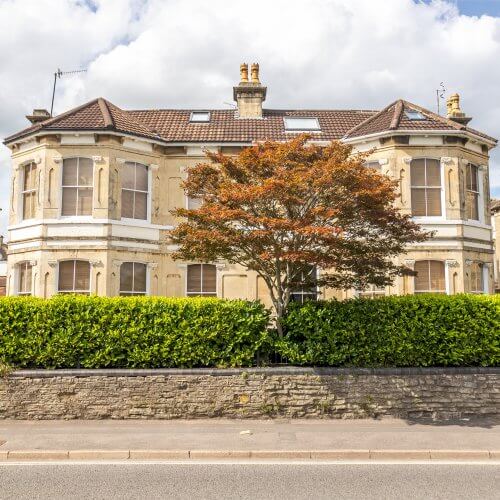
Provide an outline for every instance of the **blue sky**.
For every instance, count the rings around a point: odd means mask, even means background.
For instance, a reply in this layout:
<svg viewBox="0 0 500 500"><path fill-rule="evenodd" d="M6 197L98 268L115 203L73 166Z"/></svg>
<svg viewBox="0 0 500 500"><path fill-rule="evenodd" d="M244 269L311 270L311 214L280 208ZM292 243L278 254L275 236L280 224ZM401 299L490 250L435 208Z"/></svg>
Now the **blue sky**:
<svg viewBox="0 0 500 500"><path fill-rule="evenodd" d="M500 0L449 0L449 2L457 6L461 14L469 16L479 16L483 15L496 16L494 17L500 16ZM424 0L424 3L430 4L432 0ZM421 0L415 0L418 4Z"/></svg>
<svg viewBox="0 0 500 500"><path fill-rule="evenodd" d="M453 3L456 3L461 13L468 16L479 16L483 14L493 16L500 16L500 0L457 0Z"/></svg>

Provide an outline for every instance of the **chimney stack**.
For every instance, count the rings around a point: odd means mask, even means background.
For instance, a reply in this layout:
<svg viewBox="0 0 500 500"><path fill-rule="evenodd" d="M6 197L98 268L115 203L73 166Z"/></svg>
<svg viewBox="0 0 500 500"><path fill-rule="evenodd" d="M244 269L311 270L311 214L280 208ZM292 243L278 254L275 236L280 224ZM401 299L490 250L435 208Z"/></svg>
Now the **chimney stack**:
<svg viewBox="0 0 500 500"><path fill-rule="evenodd" d="M263 118L262 104L266 97L267 88L260 83L259 76L259 64L255 63L251 64L251 81L249 81L248 74L248 64L244 63L240 65L240 83L233 88L233 97L237 104L239 118Z"/></svg>
<svg viewBox="0 0 500 500"><path fill-rule="evenodd" d="M466 116L464 112L460 108L460 98L459 94L455 93L450 96L447 100L447 118L448 118L458 123L465 125L470 122L472 118Z"/></svg>
<svg viewBox="0 0 500 500"><path fill-rule="evenodd" d="M31 115L27 115L26 118L33 124L35 124L46 120L50 118L50 114L47 110L43 109L34 109L32 114Z"/></svg>

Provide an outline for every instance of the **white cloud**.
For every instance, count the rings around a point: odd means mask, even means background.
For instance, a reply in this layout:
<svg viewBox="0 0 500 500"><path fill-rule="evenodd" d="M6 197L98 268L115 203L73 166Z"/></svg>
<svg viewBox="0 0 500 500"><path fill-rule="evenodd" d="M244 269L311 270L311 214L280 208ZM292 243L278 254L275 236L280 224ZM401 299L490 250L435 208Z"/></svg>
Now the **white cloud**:
<svg viewBox="0 0 500 500"><path fill-rule="evenodd" d="M53 71L59 66L64 70L87 67L89 73L59 81L56 110L61 111L100 95L125 108L166 107L226 107L224 103L232 100L232 85L238 80L238 63L259 61L261 68L261 79L268 87L267 107L380 108L400 96L435 110L435 89L442 80L448 89L462 94L463 110L475 117L471 125L500 138L500 65L500 18L462 16L451 2L435 1L430 4L408 0L270 0L254 0L250 3L234 0L103 0L90 2L63 0L0 0L0 129L3 136L22 128L26 123L23 116L35 107L49 106ZM1 153L2 171L0 175L2 207L7 208L8 151L4 147ZM500 197L500 154L492 162L491 185ZM5 214L0 230L5 228Z"/></svg>

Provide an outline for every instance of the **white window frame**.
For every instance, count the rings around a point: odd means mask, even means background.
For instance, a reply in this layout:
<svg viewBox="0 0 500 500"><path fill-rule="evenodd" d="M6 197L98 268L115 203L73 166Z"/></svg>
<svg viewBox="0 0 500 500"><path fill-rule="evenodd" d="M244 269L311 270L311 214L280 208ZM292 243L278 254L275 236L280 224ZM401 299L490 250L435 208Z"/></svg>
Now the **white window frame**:
<svg viewBox="0 0 500 500"><path fill-rule="evenodd" d="M59 218L66 220L76 219L79 220L92 219L95 206L94 205L94 193L95 171L95 160L91 157L83 155L77 155L73 156L67 156L62 158L60 162L61 167L60 174L60 182L59 205L60 206L59 213ZM63 205L63 192L65 187L71 188L88 187L92 187L92 206L90 215L62 215ZM81 158L90 159L92 162L92 181L91 186L63 186L64 166L64 160L74 159L75 158ZM77 170L77 181L78 179L78 169ZM78 206L78 197L77 199L77 208ZM79 160L78 162L78 166L79 168Z"/></svg>
<svg viewBox="0 0 500 500"><path fill-rule="evenodd" d="M142 261L123 261L120 265L120 270L118 278L119 280L119 296L121 296L122 292L127 294L126 296L150 296L150 267L149 263ZM135 292L123 290L120 289L121 281L121 271L122 265L128 263L146 265L146 283L145 292ZM134 285L134 273L132 276L132 282Z"/></svg>
<svg viewBox="0 0 500 500"><path fill-rule="evenodd" d="M476 164L471 161L467 161L467 164L465 168L466 178L465 184L466 190L466 197L469 190L467 187L467 169L468 165L476 166L477 176L477 191L471 191L477 193L477 201L478 219L470 219L466 217L465 220L468 222L473 222L480 223L484 224L485 219L484 206L484 179L483 166Z"/></svg>
<svg viewBox="0 0 500 500"><path fill-rule="evenodd" d="M409 110L404 111L405 115L408 120L415 121L422 121L426 120L426 117L420 111L412 109L407 109ZM409 116L412 114L414 115L418 115L418 117L413 117Z"/></svg>
<svg viewBox="0 0 500 500"><path fill-rule="evenodd" d="M286 116L282 118L284 123L284 128L286 132L321 132L321 128L318 117L303 116L305 117L297 116ZM316 128L292 127L288 125L287 120L295 120L293 119L300 120L298 119L305 120L314 120L316 123Z"/></svg>
<svg viewBox="0 0 500 500"><path fill-rule="evenodd" d="M193 111L191 112L189 122L192 123L210 123L211 117L211 113L208 111L204 111L201 110L197 111ZM200 115L202 114L207 115L207 119L205 120L196 120L195 117L196 115Z"/></svg>
<svg viewBox="0 0 500 500"><path fill-rule="evenodd" d="M148 190L145 191L134 189L120 187L120 220L127 222L136 222L151 223L151 214L152 192L152 168L151 164L143 162L132 160L124 160L121 166L122 168L127 163L131 163L143 165L147 167ZM142 193L147 193L147 202L146 206L147 214L147 218L145 219L134 218L124 217L121 216L122 209L121 205L122 193L123 190ZM121 175L122 169L120 170L120 184L121 182Z"/></svg>
<svg viewBox="0 0 500 500"><path fill-rule="evenodd" d="M36 173L36 178L39 173L38 164L34 161L30 161L21 165L22 170L21 181L21 221L27 220L31 220L36 219L35 213L31 218L26 218L24 212L24 196L29 193L29 194L34 193L35 201L35 210L36 212L37 198L37 193L39 186L35 177L35 188L26 190L24 189L26 173L26 167L30 166L30 167L34 165Z"/></svg>
<svg viewBox="0 0 500 500"><path fill-rule="evenodd" d="M77 258L73 259L63 259L58 261L57 264L56 282L57 286L57 294L61 294L65 295L68 294L72 294L91 295L92 293L93 282L92 275L92 263L87 259L82 259ZM81 261L89 263L89 290L59 290L59 268L61 262L66 262L71 260L72 262ZM73 285L75 285L76 279L76 265L73 265Z"/></svg>
<svg viewBox="0 0 500 500"><path fill-rule="evenodd" d="M33 285L34 275L33 271L35 266L29 260L25 260L16 264L15 280L15 295L20 296L33 296ZM20 289L21 275L21 267L24 265L29 265L31 268L31 276L29 292L20 292L19 287Z"/></svg>
<svg viewBox="0 0 500 500"><path fill-rule="evenodd" d="M217 265L213 263L207 262L200 263L194 262L189 262L186 266L184 289L186 297L204 297L202 296L214 297L213 293L209 292L205 292L195 293L194 292L188 293L188 273L190 265L214 265L216 272L216 286L215 297L220 297L219 282L219 270ZM201 288L203 291L203 269L202 267L201 278Z"/></svg>
<svg viewBox="0 0 500 500"><path fill-rule="evenodd" d="M377 288L374 284L370 284L367 289L362 290L358 289L355 293L355 296L359 298L370 298L370 299L387 296L387 287Z"/></svg>
<svg viewBox="0 0 500 500"><path fill-rule="evenodd" d="M450 284L448 274L448 269L449 267L446 261L441 260L443 259L429 258L415 260L415 264L418 262L428 262L432 261L441 262L444 268L445 288L443 291L445 295L450 295ZM422 290L416 291L416 282L417 276L414 276L414 282L413 295L419 295L427 293L438 293L442 292L440 289L439 291L433 290ZM431 278L429 273L429 283L431 282ZM430 274L430 267L429 272Z"/></svg>
<svg viewBox="0 0 500 500"><path fill-rule="evenodd" d="M414 160L422 159L427 160L435 160L439 161L440 175L440 195L441 205L441 214L437 216L417 216L411 215L412 219L417 222L432 222L446 220L446 196L444 182L444 165L442 159L438 157L422 156L416 157L411 157L409 162L409 166L410 172L409 171L410 193L410 209L413 210L413 207L411 203L411 196L413 187L418 188L425 188L428 186L413 186L411 179L411 165ZM434 259L422 259L425 260L436 260Z"/></svg>
<svg viewBox="0 0 500 500"><path fill-rule="evenodd" d="M314 293L312 292L304 292L302 289L300 292L295 292L293 290L290 294L290 298L293 295L300 295L301 297L301 305L305 304L304 303L304 296L310 296ZM315 293L315 297L314 301L317 301L319 297L320 293L320 288L317 284L315 288L314 286ZM320 276L320 272L319 268L315 265L313 267L315 268L316 274L316 280L317 282Z"/></svg>

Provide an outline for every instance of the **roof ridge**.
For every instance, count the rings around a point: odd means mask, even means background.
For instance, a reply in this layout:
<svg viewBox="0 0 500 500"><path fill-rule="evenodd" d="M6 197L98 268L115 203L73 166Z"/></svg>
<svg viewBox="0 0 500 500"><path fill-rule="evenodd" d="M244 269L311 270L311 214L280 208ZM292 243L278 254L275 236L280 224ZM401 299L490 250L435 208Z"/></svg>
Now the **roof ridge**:
<svg viewBox="0 0 500 500"><path fill-rule="evenodd" d="M100 110L104 120L105 128L115 128L115 123L111 113L108 105L108 101L101 97L97 99Z"/></svg>
<svg viewBox="0 0 500 500"><path fill-rule="evenodd" d="M402 115L404 108L403 100L399 99L396 103L395 107L394 108L394 113L390 124L389 129L393 130L398 128Z"/></svg>
<svg viewBox="0 0 500 500"><path fill-rule="evenodd" d="M72 115L81 110L95 103L98 99L98 97L81 105L55 116L48 119L40 123L41 126L51 125L62 119Z"/></svg>
<svg viewBox="0 0 500 500"><path fill-rule="evenodd" d="M408 106L414 108L418 111L431 117L436 120L449 125L458 130L466 130L467 128L466 126L458 123L446 117L440 115L418 105L405 100L402 100L403 103Z"/></svg>
<svg viewBox="0 0 500 500"><path fill-rule="evenodd" d="M400 101L402 101L400 98L399 100L392 102L384 108L373 115L364 120L354 127L347 131L345 135L344 134L344 138L346 138L366 124L369 123L376 118L381 115L388 110L394 105Z"/></svg>

